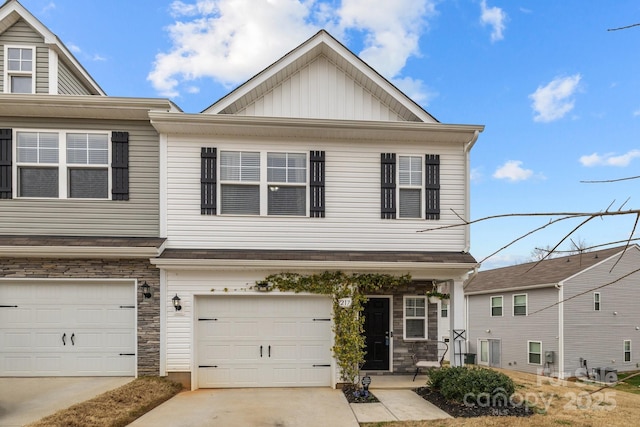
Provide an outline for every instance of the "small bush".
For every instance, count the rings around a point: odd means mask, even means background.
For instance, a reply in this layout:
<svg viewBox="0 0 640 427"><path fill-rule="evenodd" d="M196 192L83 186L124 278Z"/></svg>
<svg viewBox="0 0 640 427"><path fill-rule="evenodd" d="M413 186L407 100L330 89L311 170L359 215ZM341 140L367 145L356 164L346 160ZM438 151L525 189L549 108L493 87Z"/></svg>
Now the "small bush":
<svg viewBox="0 0 640 427"><path fill-rule="evenodd" d="M515 391L515 386L513 382L507 375L489 369L481 368L453 367L430 371L428 385L437 390L447 399L463 403L465 402L465 396L471 397L473 401L477 401L479 396L483 396L493 402L500 398L503 401L511 396Z"/></svg>

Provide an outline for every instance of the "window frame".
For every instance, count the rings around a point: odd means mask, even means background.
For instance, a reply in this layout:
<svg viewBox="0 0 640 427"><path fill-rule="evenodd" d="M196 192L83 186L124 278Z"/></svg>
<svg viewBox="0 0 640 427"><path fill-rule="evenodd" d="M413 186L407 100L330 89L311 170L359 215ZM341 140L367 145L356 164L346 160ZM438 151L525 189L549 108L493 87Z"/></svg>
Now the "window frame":
<svg viewBox="0 0 640 427"><path fill-rule="evenodd" d="M594 292L593 295L593 307L594 311L601 311L601 293L599 292Z"/></svg>
<svg viewBox="0 0 640 427"><path fill-rule="evenodd" d="M489 359L489 340L487 339L478 339L478 364L488 366L490 362ZM483 345L486 345L486 353L484 354L483 353ZM484 357L482 356L486 354L486 361Z"/></svg>
<svg viewBox="0 0 640 427"><path fill-rule="evenodd" d="M441 300L440 305L440 317L443 318L448 318L449 308L449 304L444 302L444 300Z"/></svg>
<svg viewBox="0 0 640 427"><path fill-rule="evenodd" d="M69 129L47 129L15 128L13 134L12 161L15 166L12 169L12 191L16 199L33 200L71 200L75 201L96 200L112 200L112 137L112 132L104 130ZM57 163L24 162L18 161L18 137L19 133L34 133L38 134L53 133L58 134L58 159ZM67 138L68 134L94 134L106 136L107 141L106 164L88 164L70 163L67 158L68 142ZM21 196L21 185L19 177L20 168L43 168L56 169L58 176L58 197L37 197ZM81 170L83 169L106 170L107 180L106 197L71 197L71 181L70 174L72 170Z"/></svg>
<svg viewBox="0 0 640 427"><path fill-rule="evenodd" d="M310 194L311 190L310 179L310 155L308 151L292 150L274 151L276 150L252 149L241 150L230 148L219 148L219 152L217 156L218 167L217 168L217 206L219 206L219 216L226 216L269 217L292 218L305 218L310 216ZM268 158L269 154L292 154L303 155L305 159L305 175L304 183L268 181L268 174L269 169L268 162ZM242 153L240 152L253 153L259 153L259 177L258 181L235 181L222 178L222 158L225 153ZM222 198L222 189L224 185L239 185L258 186L259 190L259 205L258 214L246 214L240 213L224 212L224 204ZM268 214L269 195L270 187L277 183L277 186L304 188L305 192L305 212L299 215L277 214Z"/></svg>
<svg viewBox="0 0 640 427"><path fill-rule="evenodd" d="M425 175L425 156L422 154L403 154L397 153L397 160L396 176L397 188L396 200L397 212L397 218L400 219L412 220L425 218L425 187L424 183ZM401 158L415 158L419 160L420 168L420 178L417 184L413 183L409 184L402 184L400 178L402 170L401 169ZM401 207L402 206L401 199L402 190L420 190L419 211L418 216L402 216ZM409 169L408 174L409 172L410 177L414 170Z"/></svg>
<svg viewBox="0 0 640 427"><path fill-rule="evenodd" d="M32 45L4 45L4 74L3 78L4 84L4 93L23 94L25 93L36 94L36 52L37 54L36 46ZM9 49L31 50L31 71L15 70L9 70ZM11 89L11 78L12 76L31 77L31 92L13 92Z"/></svg>
<svg viewBox="0 0 640 427"><path fill-rule="evenodd" d="M428 341L428 302L426 296L416 295L403 295L403 307L402 311L403 315L403 339L406 341ZM407 320L414 320L419 319L423 320L423 326L424 337L407 337ZM424 304L424 316L407 316L407 301L410 299L419 299L423 300Z"/></svg>
<svg viewBox="0 0 640 427"><path fill-rule="evenodd" d="M542 366L544 362L543 353L543 346L542 341L534 340L528 340L527 343L527 363L531 365ZM541 346L540 347L539 353L535 353L531 351L531 344L533 343L537 343ZM534 354L538 354L540 359L540 363L532 362L531 359L531 355Z"/></svg>
<svg viewBox="0 0 640 427"><path fill-rule="evenodd" d="M527 293L523 293L521 294L513 294L512 297L512 316L528 316L528 295ZM522 313L516 313L516 302L515 300L517 296L523 296L525 297L525 301L524 305L525 311L522 315ZM518 305L519 308L522 305Z"/></svg>
<svg viewBox="0 0 640 427"><path fill-rule="evenodd" d="M504 315L504 296L502 295L493 295L495 296L490 296L490 308L489 306L490 312L490 317L503 317ZM495 315L493 312L493 308L494 308L493 304L493 300L499 298L501 301L500 308L501 310L500 315Z"/></svg>
<svg viewBox="0 0 640 427"><path fill-rule="evenodd" d="M632 361L632 345L631 341L633 340L623 340L623 363L631 363ZM629 347L627 351L627 349L627 342Z"/></svg>

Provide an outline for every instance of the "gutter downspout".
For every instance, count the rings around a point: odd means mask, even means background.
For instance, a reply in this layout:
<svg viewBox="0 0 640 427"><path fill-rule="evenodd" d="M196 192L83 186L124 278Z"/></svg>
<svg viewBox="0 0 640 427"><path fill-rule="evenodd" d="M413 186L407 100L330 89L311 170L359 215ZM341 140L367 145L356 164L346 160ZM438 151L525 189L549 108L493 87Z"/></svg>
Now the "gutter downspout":
<svg viewBox="0 0 640 427"><path fill-rule="evenodd" d="M479 131L475 130L473 135L471 139L464 145L465 163L465 181L466 185L465 192L465 218L469 221L470 215L470 161L469 157L470 155L470 151L479 137ZM470 226L466 224L465 235L465 245L464 252L469 254L470 248Z"/></svg>
<svg viewBox="0 0 640 427"><path fill-rule="evenodd" d="M565 370L564 351L564 311L563 307L564 293L563 291L564 287L562 282L560 282L555 286L558 291L558 335L558 377L561 379L565 379L565 375L564 370Z"/></svg>

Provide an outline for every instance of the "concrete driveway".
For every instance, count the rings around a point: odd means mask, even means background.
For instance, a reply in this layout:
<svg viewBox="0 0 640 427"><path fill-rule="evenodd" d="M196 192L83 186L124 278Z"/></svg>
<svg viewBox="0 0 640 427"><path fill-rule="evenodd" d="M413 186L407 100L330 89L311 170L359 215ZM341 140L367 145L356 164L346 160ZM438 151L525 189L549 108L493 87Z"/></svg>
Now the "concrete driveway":
<svg viewBox="0 0 640 427"><path fill-rule="evenodd" d="M133 427L150 426L195 427L218 426L233 427L237 426L246 427L301 427L359 427L356 418L341 390L326 388L272 388L253 389L203 389L181 393L141 417L128 426Z"/></svg>
<svg viewBox="0 0 640 427"><path fill-rule="evenodd" d="M13 426L23 426L78 403L85 401L105 392L121 386L133 380L133 377L62 377L12 378L0 377L0 426L4 427Z"/></svg>

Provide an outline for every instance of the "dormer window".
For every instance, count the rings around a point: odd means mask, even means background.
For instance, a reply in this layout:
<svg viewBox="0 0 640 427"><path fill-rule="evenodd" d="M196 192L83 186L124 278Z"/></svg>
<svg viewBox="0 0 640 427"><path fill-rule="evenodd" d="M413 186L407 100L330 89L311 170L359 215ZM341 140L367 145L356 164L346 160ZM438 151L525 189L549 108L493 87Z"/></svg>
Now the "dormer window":
<svg viewBox="0 0 640 427"><path fill-rule="evenodd" d="M35 49L32 47L19 47L5 46L5 93L35 93L34 62L34 53Z"/></svg>

